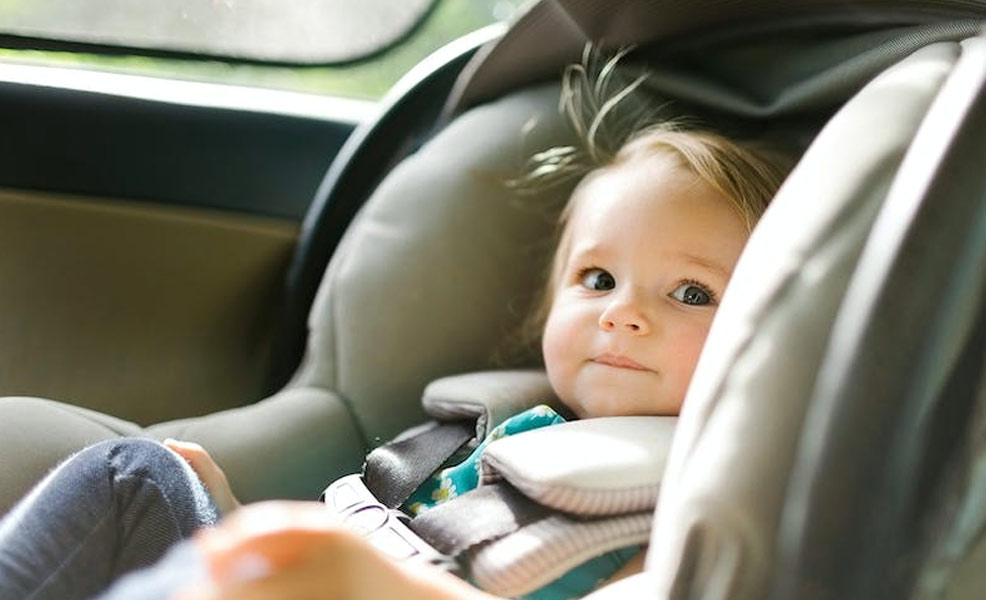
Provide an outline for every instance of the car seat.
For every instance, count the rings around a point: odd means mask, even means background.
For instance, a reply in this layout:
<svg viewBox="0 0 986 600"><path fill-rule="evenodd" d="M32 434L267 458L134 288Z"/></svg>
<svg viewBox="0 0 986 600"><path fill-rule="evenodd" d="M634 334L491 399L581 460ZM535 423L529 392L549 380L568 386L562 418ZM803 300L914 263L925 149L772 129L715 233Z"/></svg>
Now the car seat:
<svg viewBox="0 0 986 600"><path fill-rule="evenodd" d="M965 556L975 556L977 503L963 500L976 483L971 432L947 436L975 410L982 355L977 328L984 270L974 242L981 241L982 174L975 168L983 143L975 136L983 74L980 32L986 5L976 2L647 2L600 3L558 0L539 3L467 68L449 105L456 118L386 175L360 210L333 254L310 314L306 355L288 385L265 401L232 411L141 428L112 417L39 399L7 399L0 403L0 449L7 506L31 479L72 448L117 435L172 436L201 442L215 454L241 498L315 497L327 481L358 468L365 451L423 417L418 400L426 383L445 374L491 368L490 352L525 314L545 263L556 211L567 189L537 201L516 198L503 185L534 151L571 140L556 110L558 85L545 79L577 59L586 41L639 44L631 63L649 69L648 92L731 133L776 138L806 152L749 242L713 327L682 414L663 484L646 572L594 593L593 598L820 598L880 596L890 590L976 590ZM958 286L937 298L911 284L916 265L936 281ZM874 531L895 534L879 543L858 526L886 506L892 508ZM962 449L969 467L938 479L930 476ZM903 533L931 519L950 535L938 538L922 528L916 541ZM854 541L865 547L867 571L851 561ZM887 296L904 299L891 314L875 320L874 308L894 304ZM954 397L958 405L936 410L934 399ZM894 384L871 388L875 376ZM913 326L908 338L892 335Z"/></svg>

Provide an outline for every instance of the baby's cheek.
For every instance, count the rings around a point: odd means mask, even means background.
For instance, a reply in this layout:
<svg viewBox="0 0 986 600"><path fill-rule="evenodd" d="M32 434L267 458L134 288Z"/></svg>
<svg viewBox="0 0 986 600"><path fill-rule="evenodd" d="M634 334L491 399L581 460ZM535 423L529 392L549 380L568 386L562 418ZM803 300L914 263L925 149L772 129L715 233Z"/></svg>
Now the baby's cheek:
<svg viewBox="0 0 986 600"><path fill-rule="evenodd" d="M679 338L677 357L677 370L683 386L687 386L693 374L708 334L709 326L703 323L695 325L684 330Z"/></svg>
<svg viewBox="0 0 986 600"><path fill-rule="evenodd" d="M558 318L558 314L552 314L549 318L542 337L542 353L548 378L553 390L560 400L567 404L572 394L572 389L574 373L573 360L573 348L575 340L573 333L563 320Z"/></svg>
<svg viewBox="0 0 986 600"><path fill-rule="evenodd" d="M556 370L559 365L563 362L566 343L570 343L571 329L555 307L549 315L542 333L542 353L545 362L545 366L549 373Z"/></svg>
<svg viewBox="0 0 986 600"><path fill-rule="evenodd" d="M547 331L542 340L542 351L545 367L549 380L555 392L560 394L559 388L562 384L563 363L564 363L563 346L556 337L550 336Z"/></svg>

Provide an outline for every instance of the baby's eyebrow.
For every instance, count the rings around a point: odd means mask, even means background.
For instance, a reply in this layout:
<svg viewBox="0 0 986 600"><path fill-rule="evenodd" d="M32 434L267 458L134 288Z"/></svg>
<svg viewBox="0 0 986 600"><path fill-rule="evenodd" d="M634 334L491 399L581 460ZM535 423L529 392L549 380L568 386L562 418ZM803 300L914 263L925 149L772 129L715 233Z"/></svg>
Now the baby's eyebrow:
<svg viewBox="0 0 986 600"><path fill-rule="evenodd" d="M710 260L704 257L687 253L681 253L681 257L685 260L720 275L725 279L729 279L730 275L726 269L717 263Z"/></svg>
<svg viewBox="0 0 986 600"><path fill-rule="evenodd" d="M573 261L595 260L603 252L598 244L587 244L585 245L572 247L568 258Z"/></svg>

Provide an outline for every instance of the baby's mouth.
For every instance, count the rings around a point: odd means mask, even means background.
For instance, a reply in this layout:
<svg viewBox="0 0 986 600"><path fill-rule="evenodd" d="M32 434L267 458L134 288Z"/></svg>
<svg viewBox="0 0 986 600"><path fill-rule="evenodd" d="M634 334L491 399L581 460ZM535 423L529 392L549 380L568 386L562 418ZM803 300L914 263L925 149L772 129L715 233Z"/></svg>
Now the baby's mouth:
<svg viewBox="0 0 986 600"><path fill-rule="evenodd" d="M617 368L642 371L648 371L652 370L625 356L609 353L603 353L591 359L591 362Z"/></svg>

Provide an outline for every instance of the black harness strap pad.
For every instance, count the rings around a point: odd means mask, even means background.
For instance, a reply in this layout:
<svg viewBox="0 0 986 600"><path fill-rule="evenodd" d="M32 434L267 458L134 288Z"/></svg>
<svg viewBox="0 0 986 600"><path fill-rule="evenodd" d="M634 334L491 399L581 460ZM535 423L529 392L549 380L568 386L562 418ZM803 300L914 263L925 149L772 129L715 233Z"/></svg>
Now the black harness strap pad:
<svg viewBox="0 0 986 600"><path fill-rule="evenodd" d="M500 538L526 525L549 516L553 511L531 500L507 484L499 483L490 485L484 485L456 498L427 510L413 519L410 524L411 529L441 553L456 556L478 544Z"/></svg>
<svg viewBox="0 0 986 600"><path fill-rule="evenodd" d="M395 440L377 448L368 454L364 468L364 483L382 505L393 509L403 504L412 493L453 454L475 435L475 421L457 421L437 424L413 435Z"/></svg>

